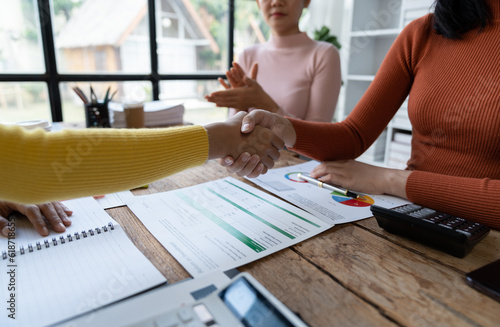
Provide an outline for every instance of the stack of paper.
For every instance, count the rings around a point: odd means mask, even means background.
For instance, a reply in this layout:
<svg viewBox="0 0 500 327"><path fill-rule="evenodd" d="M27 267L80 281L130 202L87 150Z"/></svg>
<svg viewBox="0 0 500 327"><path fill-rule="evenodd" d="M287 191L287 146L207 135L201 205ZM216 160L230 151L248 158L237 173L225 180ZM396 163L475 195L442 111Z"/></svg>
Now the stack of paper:
<svg viewBox="0 0 500 327"><path fill-rule="evenodd" d="M183 117L185 108L183 104L177 104L173 105L163 101L144 102L144 117L145 127L154 127L174 125L179 125L183 123ZM110 121L113 128L122 128L126 127L126 123L125 116L122 104L113 102L109 104Z"/></svg>

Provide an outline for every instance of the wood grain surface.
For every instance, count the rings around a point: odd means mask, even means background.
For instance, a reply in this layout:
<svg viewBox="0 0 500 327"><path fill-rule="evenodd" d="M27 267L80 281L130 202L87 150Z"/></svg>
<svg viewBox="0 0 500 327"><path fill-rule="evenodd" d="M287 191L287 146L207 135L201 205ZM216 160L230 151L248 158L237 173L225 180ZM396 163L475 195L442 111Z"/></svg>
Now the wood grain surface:
<svg viewBox="0 0 500 327"><path fill-rule="evenodd" d="M500 258L500 233L494 230L464 258L460 259L388 232L379 227L374 217L357 222L338 225L315 237L239 268L239 270L249 272L279 299L311 326L500 326L500 303L470 288L465 282L465 274L470 271ZM190 276L183 268L148 231L126 206L107 210L109 214L123 226L127 234L134 243L172 284ZM246 179L230 174L215 161L209 161L205 165L190 169L153 183L146 189L133 190L134 195L148 194L168 191L231 176L259 188ZM303 162L295 153L284 150L276 167L282 167Z"/></svg>

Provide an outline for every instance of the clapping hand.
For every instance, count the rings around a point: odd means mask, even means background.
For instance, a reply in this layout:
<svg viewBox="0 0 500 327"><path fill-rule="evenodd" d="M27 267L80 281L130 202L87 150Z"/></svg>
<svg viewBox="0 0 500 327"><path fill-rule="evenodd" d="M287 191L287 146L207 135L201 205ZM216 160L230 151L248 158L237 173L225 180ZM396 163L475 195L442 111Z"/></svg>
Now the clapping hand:
<svg viewBox="0 0 500 327"><path fill-rule="evenodd" d="M205 96L206 100L214 103L219 107L228 107L236 109L238 111L247 111L251 108L258 108L267 110L271 112L280 112L280 108L268 94L267 94L256 80L258 72L258 64L254 63L251 69L251 77L246 76L244 71L237 63L233 63L234 66L226 75L230 84L228 84L219 77L219 81L225 90L214 92L212 94Z"/></svg>

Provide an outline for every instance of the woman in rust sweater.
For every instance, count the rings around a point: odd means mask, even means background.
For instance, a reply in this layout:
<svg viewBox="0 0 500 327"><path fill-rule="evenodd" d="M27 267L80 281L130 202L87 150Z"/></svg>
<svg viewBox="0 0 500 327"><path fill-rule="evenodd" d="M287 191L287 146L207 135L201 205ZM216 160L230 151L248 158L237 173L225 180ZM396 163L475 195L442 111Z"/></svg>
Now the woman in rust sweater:
<svg viewBox="0 0 500 327"><path fill-rule="evenodd" d="M268 125L283 138L287 146L294 151L324 162L310 173L322 181L341 185L346 188L368 193L383 193L397 195L413 202L500 229L500 0L463 0L458 7L455 0L437 0L434 14L429 14L410 23L400 34L386 56L373 82L349 116L341 123L316 123L284 118L267 112L255 111L244 119L242 130L251 130L254 124ZM411 156L405 171L372 166L352 160L364 152L382 132L409 94L408 113L413 128ZM239 160L233 164L232 170L238 170Z"/></svg>

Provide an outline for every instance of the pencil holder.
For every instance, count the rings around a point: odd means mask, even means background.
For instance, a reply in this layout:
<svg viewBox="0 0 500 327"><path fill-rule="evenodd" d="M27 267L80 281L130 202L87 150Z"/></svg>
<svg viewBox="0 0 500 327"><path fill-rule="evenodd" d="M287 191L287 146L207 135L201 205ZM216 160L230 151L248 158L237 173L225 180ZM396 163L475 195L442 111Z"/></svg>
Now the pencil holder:
<svg viewBox="0 0 500 327"><path fill-rule="evenodd" d="M85 108L86 126L87 128L100 127L107 127L107 128L111 127L110 124L108 105L107 103L98 102L96 103L89 103L85 104Z"/></svg>

